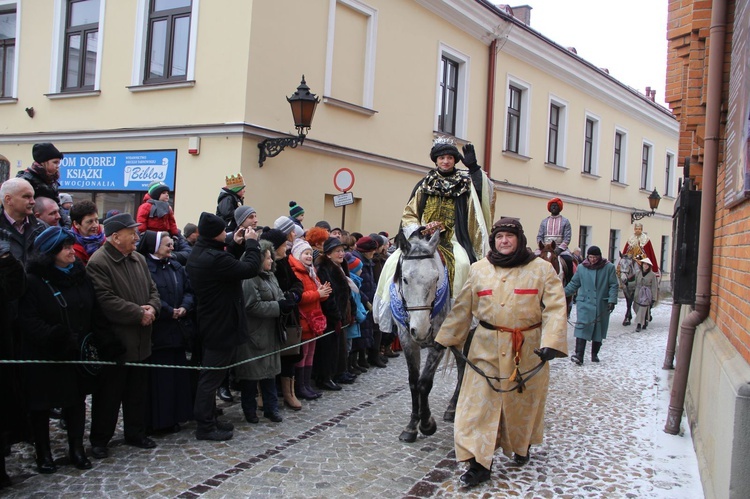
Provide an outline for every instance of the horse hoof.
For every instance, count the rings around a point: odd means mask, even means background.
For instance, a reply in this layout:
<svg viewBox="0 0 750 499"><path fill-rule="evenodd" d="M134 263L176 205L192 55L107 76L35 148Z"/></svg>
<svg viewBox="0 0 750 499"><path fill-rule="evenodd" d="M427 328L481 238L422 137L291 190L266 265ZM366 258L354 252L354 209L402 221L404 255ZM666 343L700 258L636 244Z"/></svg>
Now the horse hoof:
<svg viewBox="0 0 750 499"><path fill-rule="evenodd" d="M403 442L412 443L416 441L417 437L417 432L415 431L411 431L406 430L401 433L398 439Z"/></svg>
<svg viewBox="0 0 750 499"><path fill-rule="evenodd" d="M443 419L444 422L454 422L455 420L455 409L451 409L453 410L447 410L444 412Z"/></svg>
<svg viewBox="0 0 750 499"><path fill-rule="evenodd" d="M437 429L437 425L433 417L430 417L428 422L426 426L420 423L419 428L420 432L424 435L429 436L435 433Z"/></svg>

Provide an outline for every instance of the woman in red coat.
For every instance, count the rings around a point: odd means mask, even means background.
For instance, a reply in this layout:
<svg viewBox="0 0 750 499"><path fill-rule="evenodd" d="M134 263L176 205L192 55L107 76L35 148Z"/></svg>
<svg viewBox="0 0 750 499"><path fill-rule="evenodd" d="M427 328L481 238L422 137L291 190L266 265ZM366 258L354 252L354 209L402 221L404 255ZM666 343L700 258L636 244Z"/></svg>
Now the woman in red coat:
<svg viewBox="0 0 750 499"><path fill-rule="evenodd" d="M313 263L313 250L309 243L303 239L298 239L294 242L289 259L289 263L296 276L303 284L303 291L298 305L303 342L314 338L324 331L317 327L314 318L317 317L323 319L323 330L326 326L320 303L328 298L331 292L330 283L320 284ZM312 367L315 350L315 341L301 345L303 359L295 365L295 390L298 397L308 400L318 398L321 394L313 390L311 386Z"/></svg>

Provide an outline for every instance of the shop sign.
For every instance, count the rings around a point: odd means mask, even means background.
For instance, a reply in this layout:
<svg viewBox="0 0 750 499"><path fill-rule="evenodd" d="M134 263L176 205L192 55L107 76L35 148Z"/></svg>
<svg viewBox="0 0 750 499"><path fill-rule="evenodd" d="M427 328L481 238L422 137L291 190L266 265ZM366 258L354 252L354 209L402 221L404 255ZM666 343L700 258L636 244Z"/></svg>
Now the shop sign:
<svg viewBox="0 0 750 499"><path fill-rule="evenodd" d="M60 191L92 190L97 191L146 191L149 184L155 181L165 182L173 191L175 186L175 176L176 150L150 150L144 151L70 153L66 152L60 166Z"/></svg>

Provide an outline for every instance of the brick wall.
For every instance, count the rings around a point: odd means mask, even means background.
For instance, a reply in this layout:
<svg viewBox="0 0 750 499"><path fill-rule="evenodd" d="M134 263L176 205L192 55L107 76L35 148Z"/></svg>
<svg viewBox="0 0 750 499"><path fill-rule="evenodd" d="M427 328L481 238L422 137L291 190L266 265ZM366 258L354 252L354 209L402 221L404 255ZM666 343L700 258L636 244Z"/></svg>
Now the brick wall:
<svg viewBox="0 0 750 499"><path fill-rule="evenodd" d="M723 101L721 121L719 163L711 293L711 318L746 361L750 363L750 265L750 202L745 202L730 208L724 204L724 190L726 171L724 167L724 144L731 55L732 26L734 21L735 0L728 0L728 8L724 70ZM685 158L690 158L690 174L701 188L705 132L705 95L707 79L710 20L712 0L669 0L668 47L666 93L666 101L680 123L679 160L681 165Z"/></svg>

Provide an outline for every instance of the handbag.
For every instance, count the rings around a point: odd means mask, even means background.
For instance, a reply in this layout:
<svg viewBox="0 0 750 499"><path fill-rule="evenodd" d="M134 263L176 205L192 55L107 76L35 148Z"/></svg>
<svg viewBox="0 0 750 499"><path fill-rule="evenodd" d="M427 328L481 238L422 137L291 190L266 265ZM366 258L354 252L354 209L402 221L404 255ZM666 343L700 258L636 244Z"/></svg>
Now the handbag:
<svg viewBox="0 0 750 499"><path fill-rule="evenodd" d="M302 329L297 320L296 315L293 311L289 316L282 314L279 319L278 324L282 350L280 353L281 356L294 356L300 354L300 346L302 335ZM291 318L291 324L286 320L287 316Z"/></svg>
<svg viewBox="0 0 750 499"><path fill-rule="evenodd" d="M300 310L300 315L306 320L311 330L317 337L325 332L327 324L327 320L325 316L320 309L314 307L309 314L303 314Z"/></svg>

